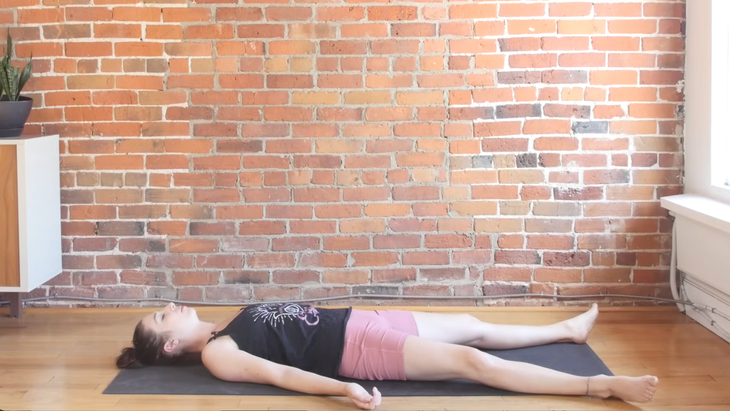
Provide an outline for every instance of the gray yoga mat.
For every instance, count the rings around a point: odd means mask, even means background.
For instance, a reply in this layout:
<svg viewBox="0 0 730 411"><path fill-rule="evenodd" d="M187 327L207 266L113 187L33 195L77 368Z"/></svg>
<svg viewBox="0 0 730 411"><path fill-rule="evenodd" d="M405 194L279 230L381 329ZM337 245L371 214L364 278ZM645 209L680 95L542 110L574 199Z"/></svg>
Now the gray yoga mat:
<svg viewBox="0 0 730 411"><path fill-rule="evenodd" d="M214 377L202 365L177 367L170 366L150 367L132 370L123 369L105 390L103 394L147 394L170 395L244 395L277 396L307 395L266 385L246 383L232 383L219 380ZM609 369L587 344L558 343L542 346L510 350L483 350L506 360L522 361L581 376L590 376L600 374L613 375ZM523 394L494 388L464 380L456 380L433 382L405 381L362 381L342 378L341 381L351 381L359 383L369 391L375 385L384 396L502 396Z"/></svg>

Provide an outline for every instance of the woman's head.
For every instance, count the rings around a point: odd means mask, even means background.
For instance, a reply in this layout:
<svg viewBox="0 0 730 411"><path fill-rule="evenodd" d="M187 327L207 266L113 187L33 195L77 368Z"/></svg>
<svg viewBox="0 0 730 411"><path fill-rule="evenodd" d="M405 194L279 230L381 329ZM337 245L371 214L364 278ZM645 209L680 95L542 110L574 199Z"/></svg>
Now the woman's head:
<svg viewBox="0 0 730 411"><path fill-rule="evenodd" d="M124 348L116 363L119 368L138 368L143 366L162 365L168 365L193 362L199 360L199 352L189 352L190 345L195 339L200 322L194 309L190 307L180 306L170 303L161 310L148 315L137 324L132 339L133 346Z"/></svg>

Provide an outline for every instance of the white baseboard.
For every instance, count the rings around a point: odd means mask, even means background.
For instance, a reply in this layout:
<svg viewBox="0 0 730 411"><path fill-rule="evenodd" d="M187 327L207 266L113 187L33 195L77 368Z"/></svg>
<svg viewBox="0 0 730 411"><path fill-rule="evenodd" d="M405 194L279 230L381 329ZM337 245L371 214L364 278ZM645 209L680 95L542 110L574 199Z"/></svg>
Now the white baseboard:
<svg viewBox="0 0 730 411"><path fill-rule="evenodd" d="M681 275L679 299L710 309L688 306L684 306L688 316L730 343L730 260L727 255L730 248L730 205L716 200L697 195L683 194L661 198L662 206L675 216L674 226L676 249L676 266Z"/></svg>
<svg viewBox="0 0 730 411"><path fill-rule="evenodd" d="M710 307L730 318L730 295L726 294L718 289L708 285L700 280L689 275L685 275L682 281L682 292L685 300L703 306ZM730 320L707 309L695 308L689 306L685 306L686 314L691 318L728 342L730 342Z"/></svg>

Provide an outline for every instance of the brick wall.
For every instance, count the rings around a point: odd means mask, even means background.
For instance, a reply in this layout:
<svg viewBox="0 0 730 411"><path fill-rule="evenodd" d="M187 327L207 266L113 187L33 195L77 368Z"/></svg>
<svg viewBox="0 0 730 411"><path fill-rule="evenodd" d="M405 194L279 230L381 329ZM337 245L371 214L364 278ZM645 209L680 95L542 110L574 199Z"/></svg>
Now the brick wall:
<svg viewBox="0 0 730 411"><path fill-rule="evenodd" d="M682 89L684 1L657 0L597 1L323 1L149 0L0 0L0 24L16 37L18 57L35 56L35 75L28 88L36 103L26 132L62 135L64 273L31 295L64 295L108 298L157 296L201 301L226 301L309 298L356 293L450 296L537 292L571 294L606 292L669 297L668 276L671 223L657 200L681 190ZM509 304L560 304L564 301L520 299Z"/></svg>

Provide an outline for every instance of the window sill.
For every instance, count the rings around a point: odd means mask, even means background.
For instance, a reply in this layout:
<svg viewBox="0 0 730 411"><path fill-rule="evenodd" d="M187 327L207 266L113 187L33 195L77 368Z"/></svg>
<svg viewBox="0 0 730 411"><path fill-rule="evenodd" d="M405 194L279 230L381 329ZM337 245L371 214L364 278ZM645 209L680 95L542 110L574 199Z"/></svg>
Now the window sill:
<svg viewBox="0 0 730 411"><path fill-rule="evenodd" d="M676 215L691 219L730 234L730 204L712 199L702 196L686 194L670 196L661 198L661 206Z"/></svg>

